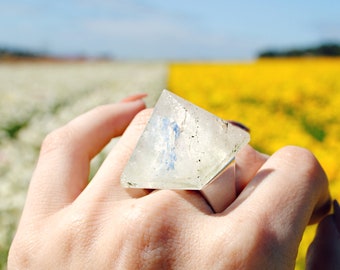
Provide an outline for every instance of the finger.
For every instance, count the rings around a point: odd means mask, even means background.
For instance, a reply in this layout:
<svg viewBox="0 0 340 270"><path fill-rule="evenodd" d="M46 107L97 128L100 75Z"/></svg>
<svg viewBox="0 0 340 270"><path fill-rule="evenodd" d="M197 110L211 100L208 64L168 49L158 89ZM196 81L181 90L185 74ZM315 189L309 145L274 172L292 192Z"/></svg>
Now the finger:
<svg viewBox="0 0 340 270"><path fill-rule="evenodd" d="M149 193L150 191L142 189L127 189L122 187L120 183L120 177L137 143L139 138L144 130L145 126L149 119L152 113L153 109L146 109L136 115L136 116L131 123L115 146L109 154L104 162L92 180L88 188L95 197L99 196L108 200L119 200L133 197L136 198L143 196Z"/></svg>
<svg viewBox="0 0 340 270"><path fill-rule="evenodd" d="M31 184L28 196L28 205L42 212L53 211L70 203L77 197L87 184L90 165L90 160L109 142L112 137L118 136L122 133L134 116L134 115L145 107L144 102L139 100L133 102L108 105L98 107L91 111L80 116L61 128L53 132L47 136L43 143L39 159Z"/></svg>
<svg viewBox="0 0 340 270"><path fill-rule="evenodd" d="M340 233L339 229L340 225L339 220L339 209L337 204L335 201L334 210L334 214L326 217L322 220L318 226L315 237L313 241L309 247L306 258L306 269L340 269Z"/></svg>
<svg viewBox="0 0 340 270"><path fill-rule="evenodd" d="M259 168L264 164L268 157L256 151L250 146L246 145L237 155L234 162L227 167L213 182L201 190L201 192L204 197L215 212L215 213L219 213L226 209L235 199L236 197L251 180L256 174Z"/></svg>
<svg viewBox="0 0 340 270"><path fill-rule="evenodd" d="M235 201L224 213L230 213L237 208L237 214L244 217L250 223L257 224L273 234L275 239L280 239L283 245L292 246L293 244L297 248L303 232L310 219L318 220L326 214L328 210L324 205L329 206L329 195L327 178L319 163L309 151L296 147L285 147L270 157ZM315 209L323 209L323 212L319 211L317 216L311 217Z"/></svg>
<svg viewBox="0 0 340 270"><path fill-rule="evenodd" d="M219 213L223 211L234 201L236 197L235 178L235 162L233 162L220 174L216 178L213 182L208 185L201 190L201 193L212 209L215 213Z"/></svg>
<svg viewBox="0 0 340 270"><path fill-rule="evenodd" d="M148 96L147 95L146 93L137 93L139 94L135 94L125 98L122 100L121 101L122 103L134 101L142 99Z"/></svg>
<svg viewBox="0 0 340 270"><path fill-rule="evenodd" d="M244 188L253 178L262 165L265 163L268 158L268 156L264 154L258 152L249 145L244 146L236 156L236 171L235 169L236 177L236 194L240 194Z"/></svg>

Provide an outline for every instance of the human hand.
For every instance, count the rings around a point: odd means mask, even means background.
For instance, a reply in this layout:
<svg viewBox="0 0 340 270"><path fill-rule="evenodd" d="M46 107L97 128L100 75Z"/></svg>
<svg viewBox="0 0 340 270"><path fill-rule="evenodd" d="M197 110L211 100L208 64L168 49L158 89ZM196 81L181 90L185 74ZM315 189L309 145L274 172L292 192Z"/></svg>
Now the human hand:
<svg viewBox="0 0 340 270"><path fill-rule="evenodd" d="M145 110L136 117L106 159L92 180L88 185L89 162L111 138L120 135L136 113L144 108L143 102L132 98L123 103L101 107L82 115L60 129L48 135L42 146L40 157L30 185L26 203L17 233L10 249L8 265L9 269L23 268L44 269L233 269L292 269L303 231L309 222L316 222L328 212L329 198L327 178L314 156L306 150L295 147L285 147L270 157L261 154L248 146L240 152L237 161L236 187L239 194L232 204L219 214L214 213L199 192L191 191L125 189L120 186L120 176L133 150L150 114L150 110Z"/></svg>

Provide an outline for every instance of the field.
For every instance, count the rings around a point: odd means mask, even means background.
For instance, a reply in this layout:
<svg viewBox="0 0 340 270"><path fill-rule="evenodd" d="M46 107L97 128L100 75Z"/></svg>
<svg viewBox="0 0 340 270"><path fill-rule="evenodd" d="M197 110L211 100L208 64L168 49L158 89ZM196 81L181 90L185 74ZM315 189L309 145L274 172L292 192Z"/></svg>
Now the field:
<svg viewBox="0 0 340 270"><path fill-rule="evenodd" d="M251 143L255 148L270 154L286 144L299 145L311 149L321 162L329 177L333 197L340 199L339 165L337 158L340 154L340 128L339 124L340 92L340 60L322 59L317 60L306 59L304 60L263 60L251 63L175 63L171 64L163 63L29 63L0 64L0 252L0 268L4 269L9 245L13 236L24 202L29 181L34 168L41 141L46 134L81 113L99 104L117 101L132 93L143 92L149 93L146 104L153 106L162 89L166 88L224 118L238 120L250 127L252 139ZM314 234L315 226L306 231L298 256L297 269L302 269L305 251ZM93 161L93 172L100 163L111 146L109 145L100 156Z"/></svg>
<svg viewBox="0 0 340 270"><path fill-rule="evenodd" d="M24 202L28 185L37 157L42 139L47 133L64 124L75 116L97 105L118 101L130 94L143 92L150 94L146 101L149 106L153 105L157 99L162 89L166 87L167 73L167 66L161 63L32 63L0 64L0 205L0 269L6 269L5 263L7 259L8 248L14 233ZM105 156L110 146L98 157L94 160L92 166L94 170Z"/></svg>
<svg viewBox="0 0 340 270"><path fill-rule="evenodd" d="M330 180L331 192L334 198L340 199L340 168L338 159L340 152L340 59L293 59L291 60L263 60L252 63L226 64L220 63L210 64L200 63L190 64L176 63L171 65L169 79L169 88L181 96L214 113L225 119L239 120L251 129L251 144L257 149L269 154L286 145L298 145L312 150L323 166ZM305 233L299 252L296 269L303 269L304 258L306 250L314 235L315 226L311 226Z"/></svg>

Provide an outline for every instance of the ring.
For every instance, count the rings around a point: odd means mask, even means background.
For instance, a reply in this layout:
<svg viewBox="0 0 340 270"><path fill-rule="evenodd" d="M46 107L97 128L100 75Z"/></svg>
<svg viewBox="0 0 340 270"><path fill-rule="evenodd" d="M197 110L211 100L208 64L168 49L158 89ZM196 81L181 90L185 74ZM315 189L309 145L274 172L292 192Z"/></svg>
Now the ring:
<svg viewBox="0 0 340 270"><path fill-rule="evenodd" d="M165 89L156 104L153 112L121 176L121 183L124 188L161 189L190 190L199 190L207 202L216 213L223 211L236 196L235 179L235 158L239 150L249 142L250 136L248 132L235 123L226 121L197 106Z"/></svg>
<svg viewBox="0 0 340 270"><path fill-rule="evenodd" d="M236 171L235 160L227 166L221 173L217 175L211 183L206 186L200 191L202 195L215 213L219 213L225 210L232 202L236 197L236 178L235 180Z"/></svg>

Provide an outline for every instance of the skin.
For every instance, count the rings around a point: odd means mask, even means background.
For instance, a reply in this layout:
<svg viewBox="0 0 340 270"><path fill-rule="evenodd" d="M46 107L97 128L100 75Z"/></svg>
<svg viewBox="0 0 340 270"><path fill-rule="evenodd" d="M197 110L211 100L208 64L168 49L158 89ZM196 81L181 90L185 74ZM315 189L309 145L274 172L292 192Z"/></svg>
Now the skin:
<svg viewBox="0 0 340 270"><path fill-rule="evenodd" d="M221 213L215 214L199 192L187 191L125 189L120 186L120 175L150 115L150 110L146 110L140 96L132 96L117 104L102 106L76 118L66 125L48 135L42 144L40 156L32 178L21 220L10 250L7 269L293 269L299 243L307 223L318 221L328 213L330 200L327 179L323 170L313 154L304 149L292 146L280 149L270 157L259 153L249 146L242 151L237 160L236 194L232 203ZM91 159L113 138L125 133L110 153L92 181L88 184L89 164Z"/></svg>

